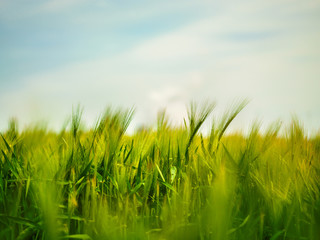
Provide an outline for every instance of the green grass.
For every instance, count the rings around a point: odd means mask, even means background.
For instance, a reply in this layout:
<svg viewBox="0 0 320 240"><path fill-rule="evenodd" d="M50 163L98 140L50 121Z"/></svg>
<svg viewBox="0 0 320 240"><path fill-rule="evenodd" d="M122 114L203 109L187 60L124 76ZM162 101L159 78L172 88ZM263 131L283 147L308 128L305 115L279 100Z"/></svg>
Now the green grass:
<svg viewBox="0 0 320 240"><path fill-rule="evenodd" d="M211 124L211 130L208 136L203 136L199 130L203 123L214 110L214 104L205 104L200 108L193 103L188 109L188 118L182 127L172 127L165 113L158 114L157 129L145 129L128 136L126 132L134 112L108 108L94 128L84 131L81 126L81 111L78 107L73 113L70 127L57 133L40 126L30 127L18 133L15 120L10 122L8 130L0 135L0 239L202 239L224 240L229 239L257 239L261 240L292 239L320 239L320 135L308 138L298 120L293 119L285 134L279 135L280 125L276 123L270 126L268 130L261 134L259 124L253 124L249 135L234 134L225 134L231 122L247 103L243 101Z"/></svg>

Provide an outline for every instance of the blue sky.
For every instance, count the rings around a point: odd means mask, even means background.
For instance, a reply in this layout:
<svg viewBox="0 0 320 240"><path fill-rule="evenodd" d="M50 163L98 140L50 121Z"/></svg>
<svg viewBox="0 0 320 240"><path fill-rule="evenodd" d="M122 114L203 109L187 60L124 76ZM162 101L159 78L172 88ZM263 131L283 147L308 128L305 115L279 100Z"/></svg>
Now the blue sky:
<svg viewBox="0 0 320 240"><path fill-rule="evenodd" d="M136 107L136 113L132 127L154 121L158 110L165 107L173 122L178 124L186 115L186 105L192 100L200 102L207 99L217 102L217 115L236 99L249 98L250 103L241 115L235 127L246 126L256 119L260 119L266 124L279 118L288 122L292 114L297 114L308 129L319 129L320 125L320 27L320 2L311 0L301 1L294 0L260 1L255 0L231 1L186 0L168 1L114 1L88 0L18 1L0 0L0 131L6 129L9 117L17 116L21 127L32 122L43 120L48 122L49 127L58 129L70 114L73 106L79 103L84 107L84 121L91 126L106 106Z"/></svg>

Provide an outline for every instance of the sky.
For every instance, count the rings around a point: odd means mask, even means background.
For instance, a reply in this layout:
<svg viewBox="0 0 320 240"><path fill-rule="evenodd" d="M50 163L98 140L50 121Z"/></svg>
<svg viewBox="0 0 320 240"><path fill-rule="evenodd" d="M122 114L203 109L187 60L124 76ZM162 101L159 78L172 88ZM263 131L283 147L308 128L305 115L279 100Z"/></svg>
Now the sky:
<svg viewBox="0 0 320 240"><path fill-rule="evenodd" d="M29 0L0 0L0 131L6 131L10 117L16 117L21 128L40 121L47 121L48 127L58 131L71 114L72 108L80 104L83 109L83 122L92 127L107 106L127 108L135 107L135 114L131 129L155 123L158 111L165 108L172 124L180 124L186 116L186 107L192 100L200 104L206 100L216 102L214 113L217 118L234 103L245 98L251 100L234 124L235 129L247 128L256 119L266 125L278 119L288 124L292 116L296 115L308 130L315 131L320 129L320 0L232 0L228 1L190 0L137 1L69 0Z"/></svg>

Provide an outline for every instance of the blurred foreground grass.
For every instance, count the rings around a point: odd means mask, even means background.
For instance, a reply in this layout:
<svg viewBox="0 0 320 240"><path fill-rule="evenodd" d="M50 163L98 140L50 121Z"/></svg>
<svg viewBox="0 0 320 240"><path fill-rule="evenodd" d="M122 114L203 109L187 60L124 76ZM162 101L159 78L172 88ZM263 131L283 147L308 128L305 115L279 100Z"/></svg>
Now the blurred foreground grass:
<svg viewBox="0 0 320 240"><path fill-rule="evenodd" d="M261 239L320 239L320 135L307 137L298 121L293 119L286 135L279 136L280 125L275 123L263 134L259 133L259 124L254 124L249 135L234 134L224 135L228 126L245 105L244 101L229 111L217 121L213 121L211 130L208 136L202 136L199 129L215 107L211 103L201 107L191 104L188 110L188 118L184 127L171 127L165 114L159 114L156 130L142 130L131 136L124 134L132 118L133 112L108 108L95 127L87 131L81 130L81 110L74 111L72 115L71 128L58 133L50 132L40 127L26 128L21 133L17 131L15 121L11 122L9 129L0 135L0 239L205 239Z"/></svg>

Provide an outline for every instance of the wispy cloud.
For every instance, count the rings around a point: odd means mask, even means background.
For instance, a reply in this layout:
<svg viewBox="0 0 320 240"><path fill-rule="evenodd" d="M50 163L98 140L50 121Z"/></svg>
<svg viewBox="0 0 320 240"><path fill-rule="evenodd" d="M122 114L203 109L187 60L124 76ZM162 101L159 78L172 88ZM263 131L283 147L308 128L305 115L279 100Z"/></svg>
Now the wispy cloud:
<svg viewBox="0 0 320 240"><path fill-rule="evenodd" d="M41 5L40 3L38 8L36 8L36 11L41 12L52 12L64 10L66 9L70 9L70 8L78 5L82 5L83 3L88 2L85 0L49 0L51 1L43 2Z"/></svg>
<svg viewBox="0 0 320 240"><path fill-rule="evenodd" d="M238 97L248 97L252 100L247 112L247 116L260 116L264 119L271 120L295 111L304 116L320 119L317 89L320 89L319 75L320 51L319 45L320 33L316 28L320 22L320 17L313 14L320 6L313 1L268 1L260 2L248 0L249 1L216 4L216 11L201 18L164 31L158 32L140 39L133 44L121 39L128 48L125 52L119 51L111 56L70 62L62 67L53 70L21 77L25 85L4 94L0 97L0 105L4 107L5 116L20 114L21 118L27 119L28 112L38 112L50 119L57 122L69 112L72 105L81 102L89 112L89 118L101 111L106 104L114 103L124 106L137 106L139 122L153 118L159 109L167 105L169 114L177 121L185 115L185 105L191 100L213 99L224 105ZM78 24L92 23L100 19L115 27L121 22L127 22L139 17L151 19L169 11L177 11L176 6L167 2L163 5L156 3L148 4L149 8L138 7L134 10L126 9L122 12L115 12L111 18L104 18L101 11L94 17L94 13L84 12L92 16L87 20L77 15L71 20ZM40 6L47 11L60 11L81 3L71 0L66 2L56 1ZM186 7L201 7L194 1L190 1ZM208 7L210 2L200 2L203 6ZM120 6L110 5L114 10ZM84 0L82 4L89 4Z"/></svg>

